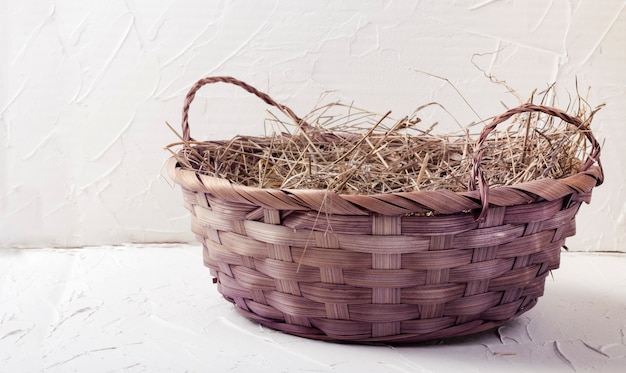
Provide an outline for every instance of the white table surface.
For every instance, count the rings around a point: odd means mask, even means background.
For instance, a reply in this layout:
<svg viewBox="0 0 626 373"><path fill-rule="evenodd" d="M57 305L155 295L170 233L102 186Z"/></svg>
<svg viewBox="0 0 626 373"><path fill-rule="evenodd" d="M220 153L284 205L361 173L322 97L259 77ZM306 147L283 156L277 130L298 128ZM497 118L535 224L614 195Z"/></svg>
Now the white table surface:
<svg viewBox="0 0 626 373"><path fill-rule="evenodd" d="M131 245L127 246L70 249L0 249L0 372L363 372L626 372L626 255L563 253L561 267L547 278L545 294L534 309L494 331L443 342L401 346L365 346L314 341L276 332L247 320L219 295L208 271L202 264L200 247L193 245Z"/></svg>

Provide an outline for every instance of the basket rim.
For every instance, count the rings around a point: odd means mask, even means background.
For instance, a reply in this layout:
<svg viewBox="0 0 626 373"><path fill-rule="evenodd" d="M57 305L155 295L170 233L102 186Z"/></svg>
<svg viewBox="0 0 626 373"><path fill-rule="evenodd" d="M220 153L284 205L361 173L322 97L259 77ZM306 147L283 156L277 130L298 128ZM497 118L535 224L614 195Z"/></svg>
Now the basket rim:
<svg viewBox="0 0 626 373"><path fill-rule="evenodd" d="M209 193L220 199L273 209L312 210L333 214L352 215L367 215L371 213L379 213L387 215L400 215L414 213L450 214L480 210L482 206L480 190L454 191L446 189L368 194L347 194L325 189L296 189L264 188L236 183L226 179L183 168L176 157L172 155L168 162L168 173L174 182L189 191ZM603 182L604 174L600 165L593 165L586 170L560 179L543 178L512 185L500 186L490 188L487 203L492 206L500 207L526 204L543 201L552 201L574 193L578 194L580 199L589 203L591 190Z"/></svg>

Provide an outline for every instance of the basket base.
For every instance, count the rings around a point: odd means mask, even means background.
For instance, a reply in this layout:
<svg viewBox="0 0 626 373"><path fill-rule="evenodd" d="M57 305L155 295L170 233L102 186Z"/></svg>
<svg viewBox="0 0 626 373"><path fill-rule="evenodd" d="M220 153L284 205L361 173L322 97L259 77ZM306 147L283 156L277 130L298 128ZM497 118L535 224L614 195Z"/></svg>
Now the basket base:
<svg viewBox="0 0 626 373"><path fill-rule="evenodd" d="M246 318L274 330L288 334L304 338L332 342L362 344L401 344L431 342L439 340L449 340L460 337L476 334L497 328L513 320L534 307L538 303L538 298L531 299L523 310L506 320L492 321L477 320L455 325L439 330L432 332L419 334L415 333L406 333L374 338L370 337L358 338L358 336L332 336L327 334L315 327L309 327L289 324L275 320L269 319L239 307L232 299L225 297L229 302L234 303L236 310ZM316 320L312 320L313 325Z"/></svg>

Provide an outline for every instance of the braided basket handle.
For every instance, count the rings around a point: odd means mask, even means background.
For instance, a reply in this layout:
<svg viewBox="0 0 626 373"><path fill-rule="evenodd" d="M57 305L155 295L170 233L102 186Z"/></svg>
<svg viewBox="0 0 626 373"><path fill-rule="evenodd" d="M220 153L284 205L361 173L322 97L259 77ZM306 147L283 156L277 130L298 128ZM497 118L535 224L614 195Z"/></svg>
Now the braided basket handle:
<svg viewBox="0 0 626 373"><path fill-rule="evenodd" d="M482 221L485 217L488 210L489 200L489 186L484 176L481 164L484 151L483 145L489 134L501 123L518 114L526 112L541 112L560 119L577 127L586 137L589 141L592 147L587 158L580 168L579 172L587 171L590 167L596 164L600 167L601 174L603 174L600 159L601 146L585 122L580 119L570 115L561 110L551 107L532 104L523 104L495 117L490 124L484 127L476 143L476 150L473 156L472 178L470 179L469 188L471 190L479 189L479 195L482 205L482 210L477 220ZM603 182L602 177L598 181L598 186Z"/></svg>
<svg viewBox="0 0 626 373"><path fill-rule="evenodd" d="M204 85L221 82L232 84L238 86L255 95L268 104L276 107L279 109L297 123L298 125L303 127L307 125L304 121L297 116L290 108L275 101L267 94L258 90L246 83L230 76L216 76L212 77L207 77L198 81L191 87L186 96L183 107L182 118L182 130L183 140L186 142L193 141L190 132L188 113L191 104L195 97L197 91Z"/></svg>

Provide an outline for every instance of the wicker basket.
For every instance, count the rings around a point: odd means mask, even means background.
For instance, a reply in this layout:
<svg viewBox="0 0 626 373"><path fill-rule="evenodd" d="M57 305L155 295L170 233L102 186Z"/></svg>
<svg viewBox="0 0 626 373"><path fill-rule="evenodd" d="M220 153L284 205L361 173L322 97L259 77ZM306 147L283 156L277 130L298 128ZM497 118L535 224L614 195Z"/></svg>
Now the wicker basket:
<svg viewBox="0 0 626 373"><path fill-rule="evenodd" d="M322 190L292 190L264 189L234 184L226 180L183 169L174 156L169 163L169 174L182 187L185 206L192 214L192 230L203 245L204 264L209 267L220 292L245 316L271 328L307 338L361 342L413 342L464 335L491 329L529 310L543 294L545 279L550 270L558 268L561 248L566 238L575 234L575 216L582 202L590 202L592 188L603 181L599 143L581 121L555 108L526 104L501 114L485 127L478 140L477 149L498 124L521 112L542 112L559 118L582 129L593 147L577 175L561 179L541 179L512 186L488 188L480 168L481 151L474 154L473 184L467 192L440 190L371 195L344 195ZM187 94L183 109L183 138L190 141L188 111L198 89L206 84L220 82L235 84L297 119L293 112L247 84L230 77L210 77L198 81ZM324 219L315 219L322 212Z"/></svg>

